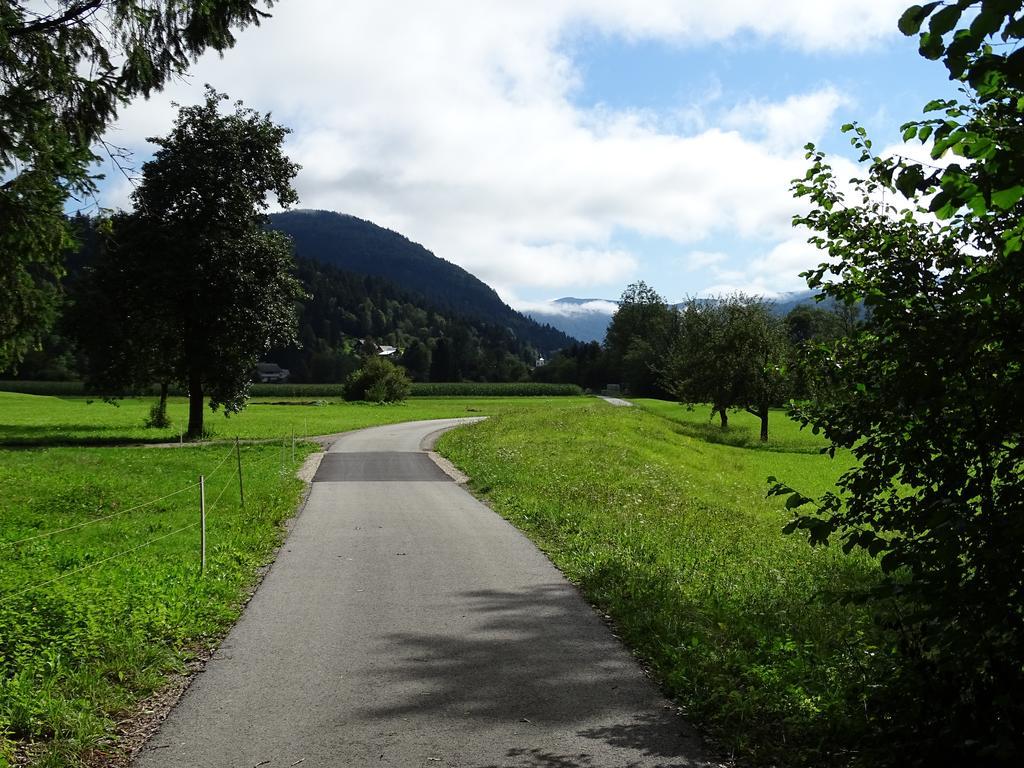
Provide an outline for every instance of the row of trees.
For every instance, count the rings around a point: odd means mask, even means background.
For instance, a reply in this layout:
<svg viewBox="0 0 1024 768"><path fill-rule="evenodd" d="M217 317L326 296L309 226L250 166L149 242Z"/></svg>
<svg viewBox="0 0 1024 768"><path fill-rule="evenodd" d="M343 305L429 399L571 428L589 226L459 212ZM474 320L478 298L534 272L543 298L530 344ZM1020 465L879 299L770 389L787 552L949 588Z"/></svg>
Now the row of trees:
<svg viewBox="0 0 1024 768"><path fill-rule="evenodd" d="M622 383L633 395L672 398L691 406L710 403L712 419L717 415L724 430L728 428L730 411L744 410L760 418L762 441L768 441L770 408L783 406L793 397L805 395L822 385L815 365L809 365L804 352L816 343L834 340L857 329L860 305L798 306L784 317L779 317L769 301L739 294L712 299L693 299L678 308L671 306L652 288L641 281L626 288L609 327L603 348L596 343L571 346L559 352L548 364L535 370L535 379L575 383L596 391L608 383Z"/></svg>

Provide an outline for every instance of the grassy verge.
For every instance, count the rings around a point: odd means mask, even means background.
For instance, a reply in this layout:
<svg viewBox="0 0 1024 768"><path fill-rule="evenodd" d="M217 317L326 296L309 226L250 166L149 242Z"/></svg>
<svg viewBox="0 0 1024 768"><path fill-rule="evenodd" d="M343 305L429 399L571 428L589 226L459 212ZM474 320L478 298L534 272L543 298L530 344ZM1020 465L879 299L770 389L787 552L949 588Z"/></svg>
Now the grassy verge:
<svg viewBox="0 0 1024 768"><path fill-rule="evenodd" d="M206 413L206 429L213 439L277 439L335 433L380 424L426 419L499 414L513 410L549 410L585 400L577 397L535 397L527 398L495 397L437 397L414 399L401 404L384 405L321 401L314 405L302 400L284 401L278 398L254 398L243 412L229 417L219 413ZM173 397L169 402L168 411L172 424L168 429L150 429L143 426L154 399L126 399L115 405L79 397L56 397L0 392L0 445L102 444L106 443L178 441L181 429L187 424L187 399Z"/></svg>
<svg viewBox="0 0 1024 768"><path fill-rule="evenodd" d="M162 684L166 673L178 669L190 653L213 642L235 619L259 566L267 562L282 532L281 523L293 513L302 485L293 475L294 467L278 446L246 446L242 453L246 493L246 509L240 509L235 461L225 446L176 450L111 448L4 452L0 473L5 509L0 524L0 734L0 753L12 754L13 742L35 743L34 764L49 766L75 764L84 756L110 749L111 718ZM207 574L199 574L198 488L193 487L200 473L212 474L207 485ZM298 452L296 462L310 449Z"/></svg>
<svg viewBox="0 0 1024 768"><path fill-rule="evenodd" d="M818 439L786 423L782 413L772 419L779 440L766 448L736 436L737 445L709 441L701 423L706 417L672 404L645 401L640 408L614 408L590 401L551 414L509 413L443 437L439 448L473 479L473 485L500 513L526 532L595 604L614 618L625 640L649 663L664 687L725 750L755 764L799 766L848 765L866 737L865 692L889 670L886 640L863 609L822 600L821 596L846 585L868 585L878 576L875 562L832 549L811 549L803 540L780 533L788 516L778 499L765 499L767 475L778 475L810 494L828 489L850 460L848 456L832 460L818 454ZM739 418L734 428L741 436L746 427Z"/></svg>

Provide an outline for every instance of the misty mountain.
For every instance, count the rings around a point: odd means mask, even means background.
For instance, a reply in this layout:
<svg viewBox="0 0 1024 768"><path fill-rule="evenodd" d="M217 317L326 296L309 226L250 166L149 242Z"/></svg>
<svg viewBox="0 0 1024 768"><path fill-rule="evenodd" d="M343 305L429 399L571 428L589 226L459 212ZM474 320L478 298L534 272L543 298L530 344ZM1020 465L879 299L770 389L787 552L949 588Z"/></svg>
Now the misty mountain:
<svg viewBox="0 0 1024 768"><path fill-rule="evenodd" d="M547 324L575 338L585 342L595 341L602 342L612 315L617 307L617 302L611 300L592 298L563 297L548 303L547 307L533 307L523 313L540 323Z"/></svg>

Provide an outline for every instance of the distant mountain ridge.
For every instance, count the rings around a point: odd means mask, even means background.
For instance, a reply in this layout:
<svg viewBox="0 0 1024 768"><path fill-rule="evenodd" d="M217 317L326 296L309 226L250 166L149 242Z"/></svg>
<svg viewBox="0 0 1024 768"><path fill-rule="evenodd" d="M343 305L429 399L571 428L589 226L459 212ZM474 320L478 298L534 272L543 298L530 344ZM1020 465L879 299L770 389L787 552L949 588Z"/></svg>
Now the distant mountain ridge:
<svg viewBox="0 0 1024 768"><path fill-rule="evenodd" d="M562 331L524 316L504 303L493 289L465 270L437 256L422 246L395 232L350 215L318 210L298 210L270 214L270 227L293 238L297 257L310 259L351 272L384 278L404 290L424 298L427 303L443 311L503 326L546 355L575 341Z"/></svg>
<svg viewBox="0 0 1024 768"><path fill-rule="evenodd" d="M547 324L585 342L596 341L603 341L614 310L618 303L616 300L593 298L563 297L549 302L549 311L535 307L523 312L538 322ZM772 303L774 312L778 315L785 315L800 304L815 304L816 291L802 290L783 293L768 299ZM685 301L670 305L678 309L685 305ZM834 305L830 298L825 303L826 308ZM713 297L703 301L714 302Z"/></svg>

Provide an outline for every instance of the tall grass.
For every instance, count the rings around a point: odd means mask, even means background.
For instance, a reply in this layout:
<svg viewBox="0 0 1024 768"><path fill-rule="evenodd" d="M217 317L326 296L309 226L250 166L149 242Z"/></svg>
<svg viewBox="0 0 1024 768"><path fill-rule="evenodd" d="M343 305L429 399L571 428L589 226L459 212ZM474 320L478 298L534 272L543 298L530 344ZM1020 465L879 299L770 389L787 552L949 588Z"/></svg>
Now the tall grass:
<svg viewBox="0 0 1024 768"><path fill-rule="evenodd" d="M539 383L535 382L514 382L510 383L498 382L463 382L447 383L417 382L412 385L411 397L439 397L443 396L476 397L565 397L582 395L582 390L578 385L572 384Z"/></svg>
<svg viewBox="0 0 1024 768"><path fill-rule="evenodd" d="M596 605L612 616L626 641L648 662L662 685L727 752L758 765L815 766L849 764L871 732L863 704L867 691L892 668L891 641L860 607L833 603L824 598L847 585L870 586L879 575L875 562L863 556L845 556L835 549L811 549L803 540L780 533L789 515L778 500L765 498L767 475L799 479L801 488L813 493L830 488L851 459L818 455L816 438L779 423L779 444L772 450L710 442L694 431L683 408L657 405L628 409L590 402L548 414L511 412L441 438L440 450L473 479L473 488L532 538Z"/></svg>

